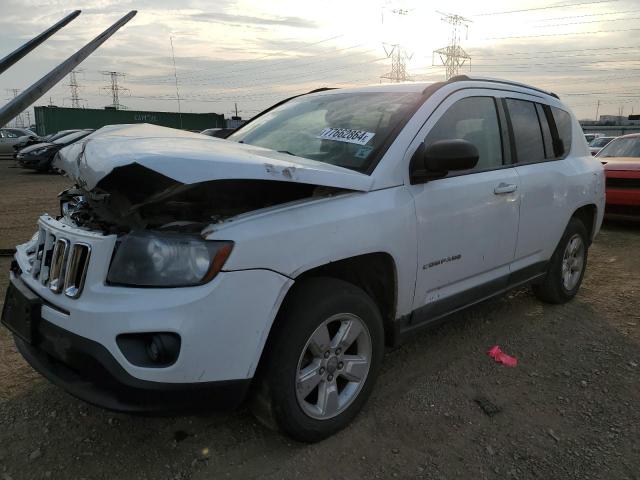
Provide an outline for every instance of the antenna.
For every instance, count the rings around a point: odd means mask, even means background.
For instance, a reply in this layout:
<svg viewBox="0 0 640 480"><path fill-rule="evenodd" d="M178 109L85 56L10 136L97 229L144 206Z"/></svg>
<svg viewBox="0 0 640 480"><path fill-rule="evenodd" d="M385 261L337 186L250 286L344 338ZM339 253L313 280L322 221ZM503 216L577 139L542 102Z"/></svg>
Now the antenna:
<svg viewBox="0 0 640 480"><path fill-rule="evenodd" d="M436 54L439 55L440 60L446 68L446 78L447 80L457 75L460 67L464 65L468 59L470 64L471 57L467 53L460 45L460 33L461 27L465 28L466 34L468 34L468 24L472 21L459 15L437 12L444 16L440 19L452 26L450 41L448 46L433 51L434 58L432 60L432 64L434 64Z"/></svg>
<svg viewBox="0 0 640 480"><path fill-rule="evenodd" d="M181 112L181 108L180 97L179 93L178 80L176 66L174 49L173 45L172 36L170 36L170 40L172 55L174 71L174 75L176 91L176 95L178 107L179 119L180 129L183 128Z"/></svg>

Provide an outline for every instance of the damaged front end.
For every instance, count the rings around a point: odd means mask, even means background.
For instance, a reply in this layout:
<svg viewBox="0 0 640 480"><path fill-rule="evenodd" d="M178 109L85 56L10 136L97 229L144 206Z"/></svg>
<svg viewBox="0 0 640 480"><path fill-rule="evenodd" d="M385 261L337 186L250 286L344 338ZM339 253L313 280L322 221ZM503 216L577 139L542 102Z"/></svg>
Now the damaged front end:
<svg viewBox="0 0 640 480"><path fill-rule="evenodd" d="M370 177L350 170L265 149L150 125L122 125L103 128L80 142L62 150L54 166L74 179L76 186L60 194L61 216L64 221L85 229L120 235L139 230L157 230L199 233L208 225L221 222L244 213L302 200L328 196L346 192L367 190L371 184Z"/></svg>
<svg viewBox="0 0 640 480"><path fill-rule="evenodd" d="M134 163L124 167L119 167L102 180L91 190L77 186L60 193L61 216L79 227L108 234L121 234L136 230L151 230L158 229L179 231L198 232L211 223L218 223L240 214L308 198L334 195L344 190L304 184L266 180L214 180L185 185Z"/></svg>

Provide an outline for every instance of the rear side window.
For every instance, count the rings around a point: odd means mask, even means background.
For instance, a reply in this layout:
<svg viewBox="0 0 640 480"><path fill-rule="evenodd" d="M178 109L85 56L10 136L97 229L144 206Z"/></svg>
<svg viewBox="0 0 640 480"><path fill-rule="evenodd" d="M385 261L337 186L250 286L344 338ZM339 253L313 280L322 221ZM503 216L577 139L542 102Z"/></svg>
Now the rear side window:
<svg viewBox="0 0 640 480"><path fill-rule="evenodd" d="M563 145L563 153L561 156L568 154L571 149L572 129L572 125L571 116L565 111L556 107L550 107L557 129L559 137Z"/></svg>
<svg viewBox="0 0 640 480"><path fill-rule="evenodd" d="M540 162L545 160L545 155L543 139L539 120L536 111L536 107L533 102L511 99L507 99L506 101L512 126L518 163Z"/></svg>

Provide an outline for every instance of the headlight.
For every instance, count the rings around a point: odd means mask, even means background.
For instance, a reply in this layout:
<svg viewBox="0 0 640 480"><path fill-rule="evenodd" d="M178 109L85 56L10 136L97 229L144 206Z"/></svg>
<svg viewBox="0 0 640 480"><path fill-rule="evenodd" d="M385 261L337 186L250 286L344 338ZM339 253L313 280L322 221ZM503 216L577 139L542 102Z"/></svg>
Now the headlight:
<svg viewBox="0 0 640 480"><path fill-rule="evenodd" d="M41 155L48 151L49 149L45 147L41 148L40 148L31 152L32 155L37 155L35 156Z"/></svg>
<svg viewBox="0 0 640 480"><path fill-rule="evenodd" d="M165 233L141 231L127 234L120 240L110 266L107 281L111 284L151 287L178 287L199 285L210 281L222 268L232 250L233 242L207 241L199 237L175 233Z"/></svg>

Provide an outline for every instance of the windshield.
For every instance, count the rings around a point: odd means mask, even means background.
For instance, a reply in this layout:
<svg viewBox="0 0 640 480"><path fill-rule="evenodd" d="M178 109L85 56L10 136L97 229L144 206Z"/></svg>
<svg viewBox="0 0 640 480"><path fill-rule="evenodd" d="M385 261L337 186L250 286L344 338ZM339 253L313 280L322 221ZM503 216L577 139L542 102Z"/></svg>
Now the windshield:
<svg viewBox="0 0 640 480"><path fill-rule="evenodd" d="M422 97L418 92L379 92L375 93L344 93L297 97L260 116L226 139L258 146L359 171L368 171L393 135L404 125Z"/></svg>
<svg viewBox="0 0 640 480"><path fill-rule="evenodd" d="M61 144L64 145L73 142L90 134L93 131L80 130L82 131L75 132L62 137L52 142L59 145Z"/></svg>
<svg viewBox="0 0 640 480"><path fill-rule="evenodd" d="M601 137L593 140L590 144L591 147L603 147L609 143L613 138L614 137Z"/></svg>
<svg viewBox="0 0 640 480"><path fill-rule="evenodd" d="M635 136L637 137L618 138L612 141L599 152L598 157L640 157L640 136Z"/></svg>

